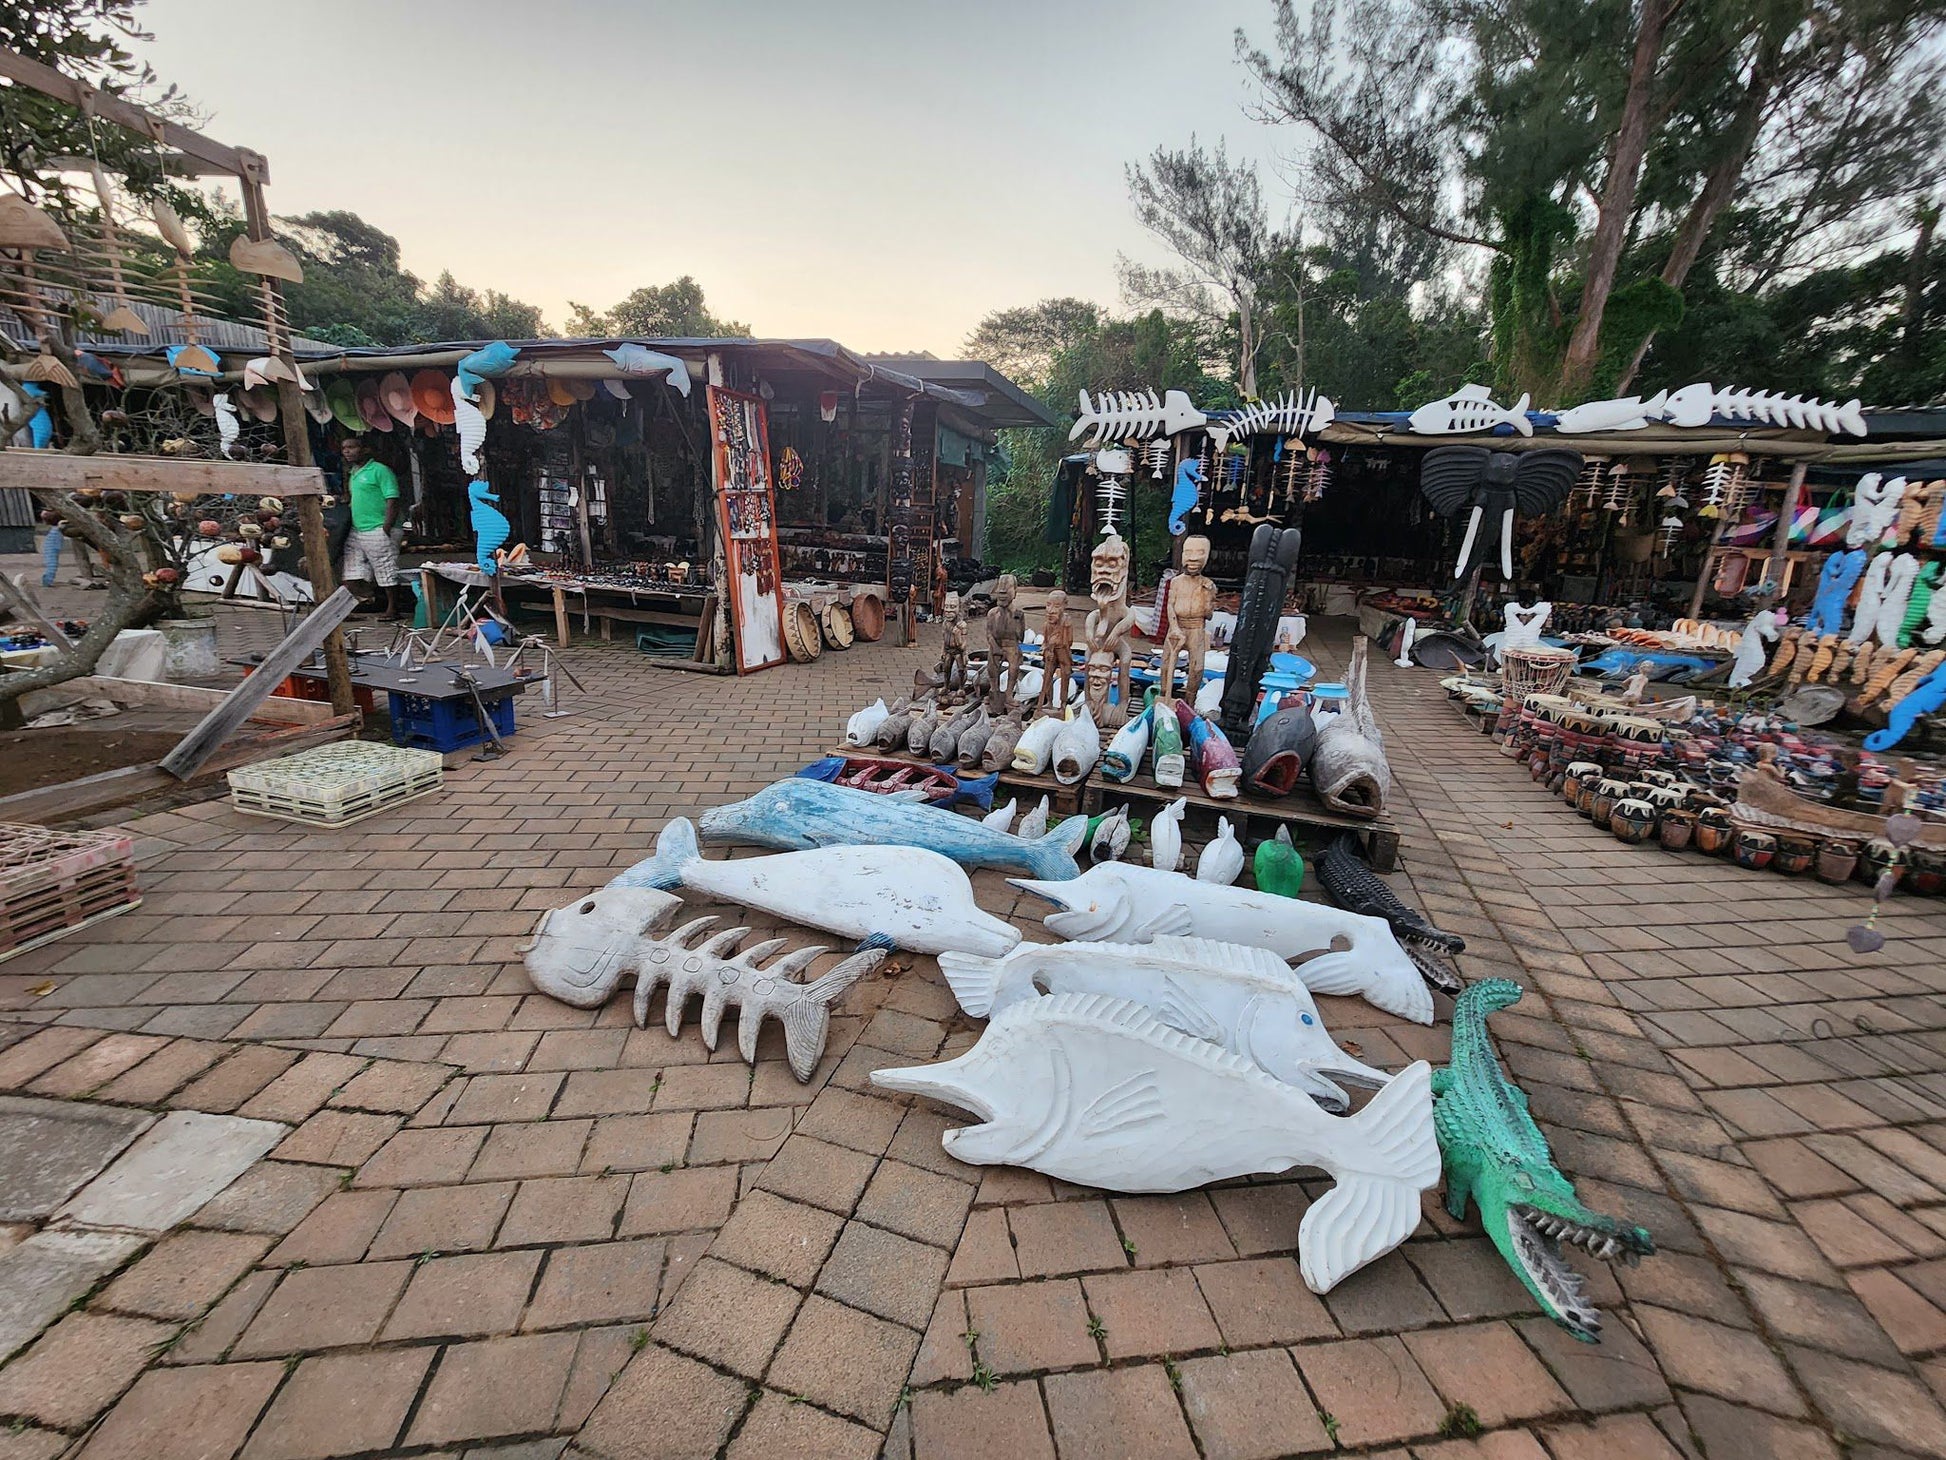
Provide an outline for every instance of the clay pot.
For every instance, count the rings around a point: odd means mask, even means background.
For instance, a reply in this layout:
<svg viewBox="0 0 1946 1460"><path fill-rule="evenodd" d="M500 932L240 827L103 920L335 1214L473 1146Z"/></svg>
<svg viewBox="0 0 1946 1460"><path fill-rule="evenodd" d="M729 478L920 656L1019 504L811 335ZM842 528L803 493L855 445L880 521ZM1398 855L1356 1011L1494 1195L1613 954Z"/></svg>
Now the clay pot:
<svg viewBox="0 0 1946 1460"><path fill-rule="evenodd" d="M1816 852L1816 839L1811 836L1793 833L1782 833L1777 836L1777 849L1771 868L1787 876L1801 876L1812 868Z"/></svg>
<svg viewBox="0 0 1946 1460"><path fill-rule="evenodd" d="M1835 838L1821 841L1815 856L1815 874L1819 880L1828 884L1841 884L1850 880L1856 868L1859 855L1858 843Z"/></svg>
<svg viewBox="0 0 1946 1460"><path fill-rule="evenodd" d="M1698 850L1709 855L1720 855L1726 850L1734 834L1735 829L1727 810L1719 806L1707 808L1698 813L1695 835L1695 844Z"/></svg>
<svg viewBox="0 0 1946 1460"><path fill-rule="evenodd" d="M1562 793L1565 803L1579 810L1579 801L1584 783L1599 779L1601 775L1601 767L1595 762L1581 760L1572 762L1567 766L1563 783Z"/></svg>
<svg viewBox="0 0 1946 1460"><path fill-rule="evenodd" d="M1904 889L1913 895L1935 896L1946 890L1946 853L1934 849L1914 847L1909 852L1908 871L1904 881Z"/></svg>
<svg viewBox="0 0 1946 1460"><path fill-rule="evenodd" d="M1725 804L1722 797L1713 791L1699 786L1690 786L1685 791L1685 803L1689 809L1700 812L1713 807L1721 807Z"/></svg>
<svg viewBox="0 0 1946 1460"><path fill-rule="evenodd" d="M1609 823L1610 829L1619 840L1629 844L1641 844L1656 832L1657 812L1653 804L1643 799L1631 797L1620 800L1612 811Z"/></svg>
<svg viewBox="0 0 1946 1460"><path fill-rule="evenodd" d="M1876 885L1882 875L1889 872L1892 876L1892 886L1897 887L1903 880L1908 868L1905 851L1883 838L1873 838L1866 845L1860 857L1857 872L1859 879L1870 885Z"/></svg>
<svg viewBox="0 0 1946 1460"><path fill-rule="evenodd" d="M1590 803L1589 813L1592 820L1599 826L1607 827L1616 805L1627 797L1627 783L1613 779L1605 778L1596 783Z"/></svg>
<svg viewBox="0 0 1946 1460"><path fill-rule="evenodd" d="M1659 841L1664 848L1671 851L1681 851L1691 844L1696 830L1697 814L1685 809L1678 808L1663 811L1658 830Z"/></svg>
<svg viewBox="0 0 1946 1460"><path fill-rule="evenodd" d="M1772 863L1777 851L1777 838L1769 833L1741 828L1734 833L1734 857L1739 865L1751 870L1764 870Z"/></svg>

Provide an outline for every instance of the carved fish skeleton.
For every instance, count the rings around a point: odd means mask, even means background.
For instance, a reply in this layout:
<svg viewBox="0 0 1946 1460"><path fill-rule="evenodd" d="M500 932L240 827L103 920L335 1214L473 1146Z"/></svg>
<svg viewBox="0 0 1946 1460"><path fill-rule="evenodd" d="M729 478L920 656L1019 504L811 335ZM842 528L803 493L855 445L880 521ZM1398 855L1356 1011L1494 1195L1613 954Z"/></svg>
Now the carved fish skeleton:
<svg viewBox="0 0 1946 1460"><path fill-rule="evenodd" d="M1321 430L1335 419L1335 403L1315 390L1301 393L1288 392L1280 399L1256 402L1231 419L1212 423L1208 430L1217 452L1223 452L1232 440L1263 434L1275 434L1290 437Z"/></svg>
<svg viewBox="0 0 1946 1460"><path fill-rule="evenodd" d="M1170 436L1208 424L1208 416L1195 408L1184 391L1168 390L1159 400L1153 390L1101 392L1091 399L1086 390L1080 392L1080 415L1070 432L1070 441L1090 432L1094 441L1146 440L1159 435Z"/></svg>

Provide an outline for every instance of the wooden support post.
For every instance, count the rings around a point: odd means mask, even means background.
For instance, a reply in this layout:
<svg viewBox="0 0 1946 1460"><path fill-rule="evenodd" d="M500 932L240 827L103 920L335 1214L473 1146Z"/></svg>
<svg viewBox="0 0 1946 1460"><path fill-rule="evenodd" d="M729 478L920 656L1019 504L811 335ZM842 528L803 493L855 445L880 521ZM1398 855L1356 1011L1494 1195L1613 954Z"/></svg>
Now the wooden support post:
<svg viewBox="0 0 1946 1460"><path fill-rule="evenodd" d="M1802 499L1808 468L1807 462L1799 461L1793 465L1780 511L1765 571L1765 580L1772 585L1773 602L1782 604L1787 586L1785 576L1790 534Z"/></svg>
<svg viewBox="0 0 1946 1460"><path fill-rule="evenodd" d="M338 587L319 500L311 497L298 499L299 526L307 574L311 582L314 602L323 603ZM309 442L309 425L300 392L293 379L277 381L281 426L290 463L307 468L314 465ZM334 626L323 644L327 683L334 710L341 715L357 712L342 628ZM237 174L244 203L247 233L254 242L271 238L272 234L262 182L256 174ZM295 374L296 364L287 331L273 333L278 356ZM261 282L277 309L282 309L281 281L267 277Z"/></svg>
<svg viewBox="0 0 1946 1460"><path fill-rule="evenodd" d="M1707 586L1714 572L1720 548L1729 526L1728 516L1719 515L1714 531L1689 603L1688 617L1694 619L1699 617L1707 590Z"/></svg>

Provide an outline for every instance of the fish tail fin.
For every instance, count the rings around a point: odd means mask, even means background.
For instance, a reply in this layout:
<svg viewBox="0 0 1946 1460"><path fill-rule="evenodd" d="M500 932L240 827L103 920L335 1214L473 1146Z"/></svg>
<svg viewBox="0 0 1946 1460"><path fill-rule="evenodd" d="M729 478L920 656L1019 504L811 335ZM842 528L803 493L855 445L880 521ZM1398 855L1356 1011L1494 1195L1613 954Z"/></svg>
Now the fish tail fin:
<svg viewBox="0 0 1946 1460"><path fill-rule="evenodd" d="M939 954L937 960L941 971L963 1011L970 1016L980 1018L989 1017L1000 978L1002 960L947 950Z"/></svg>
<svg viewBox="0 0 1946 1460"><path fill-rule="evenodd" d="M1403 1243L1421 1220L1420 1194L1437 1183L1442 1165L1431 1110L1431 1068L1421 1060L1396 1076L1362 1111L1348 1118L1356 1128L1360 1163L1370 1169L1340 1174L1334 1187L1309 1208L1299 1228L1300 1268L1308 1287L1322 1295L1352 1272Z"/></svg>
<svg viewBox="0 0 1946 1460"><path fill-rule="evenodd" d="M676 818L667 823L658 836L654 856L629 868L614 880L612 885L654 888L668 892L680 886L682 868L702 858L695 825L686 818Z"/></svg>
<svg viewBox="0 0 1946 1460"><path fill-rule="evenodd" d="M1084 815L1076 815L1065 819L1039 838L1035 845L1056 847L1071 858L1078 852L1086 839L1089 818Z"/></svg>
<svg viewBox="0 0 1946 1460"><path fill-rule="evenodd" d="M991 811L999 777L997 772L977 778L961 778L954 799L955 804L970 802L983 811Z"/></svg>
<svg viewBox="0 0 1946 1460"><path fill-rule="evenodd" d="M1523 392L1519 399L1510 409L1508 415L1509 423L1513 425L1517 432L1525 436L1533 436L1533 426L1527 415L1531 401L1530 394Z"/></svg>
<svg viewBox="0 0 1946 1460"><path fill-rule="evenodd" d="M854 954L822 976L802 986L799 996L781 1010L780 1019L785 1029L787 1060L797 1080L808 1081L826 1045L831 1004L862 977L878 967L888 955L881 949L873 948ZM751 1051L745 1055L754 1064L754 1036Z"/></svg>

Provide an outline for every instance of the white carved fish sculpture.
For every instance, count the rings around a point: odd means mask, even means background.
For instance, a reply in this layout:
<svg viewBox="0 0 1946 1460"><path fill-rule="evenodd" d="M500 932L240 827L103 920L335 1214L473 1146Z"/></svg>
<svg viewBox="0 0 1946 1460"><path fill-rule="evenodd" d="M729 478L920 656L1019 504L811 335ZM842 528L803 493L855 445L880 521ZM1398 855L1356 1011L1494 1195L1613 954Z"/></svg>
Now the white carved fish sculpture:
<svg viewBox="0 0 1946 1460"><path fill-rule="evenodd" d="M1195 876L1198 881L1228 886L1234 884L1244 865L1244 853L1227 817L1219 817L1219 837L1206 844L1199 855Z"/></svg>
<svg viewBox="0 0 1946 1460"><path fill-rule="evenodd" d="M1065 722L1049 714L1038 719L1022 734L1015 746L1012 765L1014 770L1031 774L1041 774L1047 769L1056 737Z"/></svg>
<svg viewBox="0 0 1946 1460"><path fill-rule="evenodd" d="M1531 398L1524 393L1513 407L1504 409L1491 400L1488 387L1468 383L1444 399L1423 405L1410 414L1407 424L1413 432L1424 435L1486 432L1501 424L1511 425L1520 435L1531 436L1534 428L1526 415Z"/></svg>
<svg viewBox="0 0 1946 1460"><path fill-rule="evenodd" d="M1216 452L1221 455L1232 440L1263 434L1272 434L1290 437L1320 431L1335 419L1335 403L1314 390L1300 393L1288 392L1280 399L1253 403L1226 421L1213 422L1207 432Z"/></svg>
<svg viewBox="0 0 1946 1460"><path fill-rule="evenodd" d="M1703 427L1719 416L1733 420L1760 422L1780 426L1823 431L1827 434L1846 433L1864 438L1869 432L1862 414L1862 402L1856 398L1839 403L1737 388L1716 391L1709 382L1695 382L1668 395L1662 417L1671 425L1687 428Z"/></svg>
<svg viewBox="0 0 1946 1460"><path fill-rule="evenodd" d="M1049 794L1044 794L1037 806L1023 816L1015 834L1027 840L1034 840L1045 834L1047 830L1051 806Z"/></svg>
<svg viewBox="0 0 1946 1460"><path fill-rule="evenodd" d="M1078 878L1062 881L1008 880L1056 906L1044 923L1055 935L1079 941L1148 942L1159 936L1190 936L1265 948L1288 960L1315 954L1293 970L1312 993L1362 997L1376 1007L1422 1025L1433 1022L1433 1000L1422 975L1385 921L1300 899L1202 881L1175 873L1116 862L1095 864ZM1332 952L1340 938L1349 946Z"/></svg>
<svg viewBox="0 0 1946 1460"><path fill-rule="evenodd" d="M1237 1176L1317 1166L1336 1183L1305 1212L1298 1235L1300 1270L1313 1292L1326 1293L1347 1275L1402 1243L1419 1224L1421 1193L1436 1184L1442 1167L1432 1116L1430 1066L1413 1063L1352 1117L1327 1114L1306 1094L1214 1044L1174 1031L1141 1005L1094 994L1064 994L1022 1002L996 1016L971 1051L937 1065L873 1071L874 1085L949 1102L978 1114L981 1122L945 1133L946 1152L969 1164L1022 1166L1069 1182L1123 1192L1177 1192Z"/></svg>
<svg viewBox="0 0 1946 1460"><path fill-rule="evenodd" d="M1168 390L1159 400L1153 390L1134 392L1100 392L1091 400L1086 390L1080 392L1080 415L1070 432L1070 441L1090 432L1094 441L1101 442L1169 436L1207 424L1207 415L1196 409L1182 390Z"/></svg>
<svg viewBox="0 0 1946 1460"><path fill-rule="evenodd" d="M719 919L699 917L668 933L656 934L682 905L680 898L652 889L609 886L569 906L545 912L525 956L525 970L537 989L576 1008L599 1007L631 971L636 977L632 1011L637 1027L645 1027L654 989L667 982L665 1025L671 1037L678 1036L691 995L702 996L700 1027L706 1049L716 1050L722 1016L731 1005L738 1009L737 1045L745 1062L755 1064L761 1021L775 1016L784 1027L787 1059L798 1081L808 1081L826 1045L831 1003L887 956L882 948L861 951L807 984L795 980L826 949L814 946L797 950L760 967L759 962L785 946L788 939L770 939L736 954L749 928L726 929L699 943L698 937Z"/></svg>
<svg viewBox="0 0 1946 1460"><path fill-rule="evenodd" d="M962 950L999 956L1020 940L1019 931L977 907L967 874L947 856L921 847L881 845L828 847L731 860L704 859L692 823L679 817L666 825L658 838L655 856L631 868L608 884L669 890L678 886L853 938L922 953Z"/></svg>
<svg viewBox="0 0 1946 1460"><path fill-rule="evenodd" d="M852 747L861 747L871 744L878 728L886 721L890 713L883 697L849 717L843 744Z"/></svg>
<svg viewBox="0 0 1946 1460"><path fill-rule="evenodd" d="M1150 865L1158 871L1174 872L1180 869L1182 851L1181 824L1186 811L1187 799L1183 796L1155 813L1150 822Z"/></svg>
<svg viewBox="0 0 1946 1460"><path fill-rule="evenodd" d="M1018 798L1014 797L1002 806L998 807L981 817L982 824L997 831L1009 831L1016 813Z"/></svg>
<svg viewBox="0 0 1946 1460"><path fill-rule="evenodd" d="M1221 1046L1339 1113L1349 1108L1349 1097L1336 1081L1381 1088L1391 1077L1344 1054L1325 1028L1313 997L1283 962L1267 950L1198 939L1160 938L1145 946L1096 943L1022 944L999 960L948 952L939 956L939 965L962 1009L973 1017L992 1017L1021 1002L1051 994L1094 993L1141 1004L1170 1027Z"/></svg>
<svg viewBox="0 0 1946 1460"><path fill-rule="evenodd" d="M1076 785L1085 778L1098 759L1102 749L1100 732L1084 702L1072 720L1066 721L1056 735L1050 753L1050 762L1057 782L1064 785Z"/></svg>
<svg viewBox="0 0 1946 1460"><path fill-rule="evenodd" d="M1652 420L1660 420L1667 401L1667 392L1659 392L1646 400L1638 396L1588 402L1557 413L1556 430L1567 433L1644 429Z"/></svg>
<svg viewBox="0 0 1946 1460"><path fill-rule="evenodd" d="M666 372L668 383L686 398L691 392L692 382L686 363L678 357L650 349L640 344L631 342L603 352L625 376L638 376Z"/></svg>

